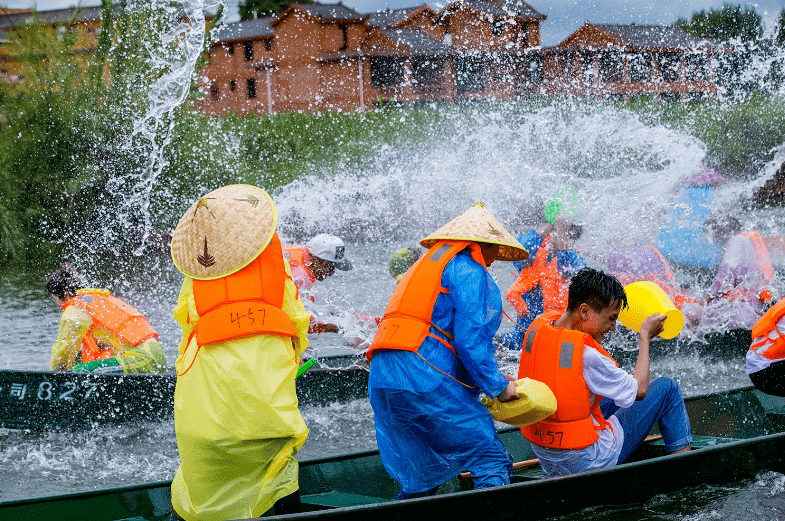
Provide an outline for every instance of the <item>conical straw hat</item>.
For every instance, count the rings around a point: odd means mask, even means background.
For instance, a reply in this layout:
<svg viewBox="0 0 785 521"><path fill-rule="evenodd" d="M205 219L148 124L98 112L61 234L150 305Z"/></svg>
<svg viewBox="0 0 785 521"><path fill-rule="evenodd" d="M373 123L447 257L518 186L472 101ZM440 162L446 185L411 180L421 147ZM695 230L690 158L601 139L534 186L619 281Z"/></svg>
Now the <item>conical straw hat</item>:
<svg viewBox="0 0 785 521"><path fill-rule="evenodd" d="M431 234L419 242L423 247L430 248L440 240L444 239L459 240L467 240L501 245L496 260L503 261L514 261L528 259L529 253L496 219L481 203L477 203L468 210Z"/></svg>
<svg viewBox="0 0 785 521"><path fill-rule="evenodd" d="M278 218L276 208L270 196L262 189L248 185L229 185L210 192L194 203L180 220L172 236L171 253L175 265L184 275L200 280L212 280L232 274L249 264L266 248L276 230Z"/></svg>

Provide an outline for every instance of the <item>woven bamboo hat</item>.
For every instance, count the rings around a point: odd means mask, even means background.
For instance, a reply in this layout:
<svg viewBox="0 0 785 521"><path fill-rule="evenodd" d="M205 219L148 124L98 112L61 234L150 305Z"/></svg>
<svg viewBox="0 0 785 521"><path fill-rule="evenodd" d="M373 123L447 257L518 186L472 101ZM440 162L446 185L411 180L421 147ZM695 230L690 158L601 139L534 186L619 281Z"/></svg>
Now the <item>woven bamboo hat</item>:
<svg viewBox="0 0 785 521"><path fill-rule="evenodd" d="M529 253L496 219L481 203L477 203L468 210L431 234L419 242L423 247L430 248L440 240L444 239L461 240L466 240L500 245L500 249L496 259L502 261L514 261L528 259Z"/></svg>
<svg viewBox="0 0 785 521"><path fill-rule="evenodd" d="M191 206L180 220L172 236L171 253L174 263L178 270L185 275L198 280L212 280L235 273L253 261L269 244L277 227L278 217L276 208L270 196L262 189L248 185L229 185L213 191L200 198Z"/></svg>

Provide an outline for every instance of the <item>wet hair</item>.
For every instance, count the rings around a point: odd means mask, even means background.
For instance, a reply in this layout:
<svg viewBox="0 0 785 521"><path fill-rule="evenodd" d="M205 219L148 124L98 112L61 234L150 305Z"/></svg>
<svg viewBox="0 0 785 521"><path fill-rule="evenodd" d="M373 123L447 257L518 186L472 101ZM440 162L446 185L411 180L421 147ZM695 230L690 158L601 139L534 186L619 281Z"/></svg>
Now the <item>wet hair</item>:
<svg viewBox="0 0 785 521"><path fill-rule="evenodd" d="M577 241L581 236L583 232L583 228L581 225L573 223L568 223L566 232L568 237L571 241Z"/></svg>
<svg viewBox="0 0 785 521"><path fill-rule="evenodd" d="M704 228L711 231L719 243L724 244L732 237L740 232L742 228L741 222L736 217L726 214L711 214L706 220L704 224Z"/></svg>
<svg viewBox="0 0 785 521"><path fill-rule="evenodd" d="M616 278L599 270L588 268L583 268L572 278L569 288L567 311L576 311L582 303L586 303L594 310L598 312L605 308L618 303L624 308L628 307L626 294L622 285Z"/></svg>
<svg viewBox="0 0 785 521"><path fill-rule="evenodd" d="M47 291L61 300L65 300L66 294L75 295L77 291L86 287L85 283L79 274L70 264L66 263L60 268L54 272L48 277L46 285Z"/></svg>

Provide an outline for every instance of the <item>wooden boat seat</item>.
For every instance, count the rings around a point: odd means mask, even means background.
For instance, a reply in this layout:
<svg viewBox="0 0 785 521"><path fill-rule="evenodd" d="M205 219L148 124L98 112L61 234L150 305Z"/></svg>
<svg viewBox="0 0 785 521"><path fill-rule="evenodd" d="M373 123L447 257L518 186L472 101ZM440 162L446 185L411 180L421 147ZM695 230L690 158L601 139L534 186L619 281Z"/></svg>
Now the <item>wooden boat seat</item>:
<svg viewBox="0 0 785 521"><path fill-rule="evenodd" d="M631 457L629 461L638 461L666 455L664 443L662 438L646 442L643 446L636 450ZM511 477L511 483L517 483L531 481L548 477L539 465L530 467L514 471ZM692 449L697 450L740 440L733 438L728 438L693 435ZM785 409L782 414L785 415Z"/></svg>
<svg viewBox="0 0 785 521"><path fill-rule="evenodd" d="M390 502L392 499L335 491L323 493L300 496L305 509L312 510L320 510L361 505Z"/></svg>

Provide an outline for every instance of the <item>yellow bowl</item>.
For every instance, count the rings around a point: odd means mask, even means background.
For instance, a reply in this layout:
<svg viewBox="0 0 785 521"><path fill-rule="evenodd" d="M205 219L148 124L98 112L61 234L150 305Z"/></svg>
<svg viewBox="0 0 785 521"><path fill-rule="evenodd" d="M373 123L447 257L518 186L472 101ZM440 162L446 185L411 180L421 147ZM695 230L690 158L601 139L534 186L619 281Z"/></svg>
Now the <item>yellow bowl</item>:
<svg viewBox="0 0 785 521"><path fill-rule="evenodd" d="M666 314L668 318L664 321L664 330L658 335L665 339L675 338L683 328L685 320L683 314L675 306L665 291L655 283L650 281L638 281L624 287L629 307L621 310L618 319L626 328L639 332L643 321L649 316L656 313Z"/></svg>

